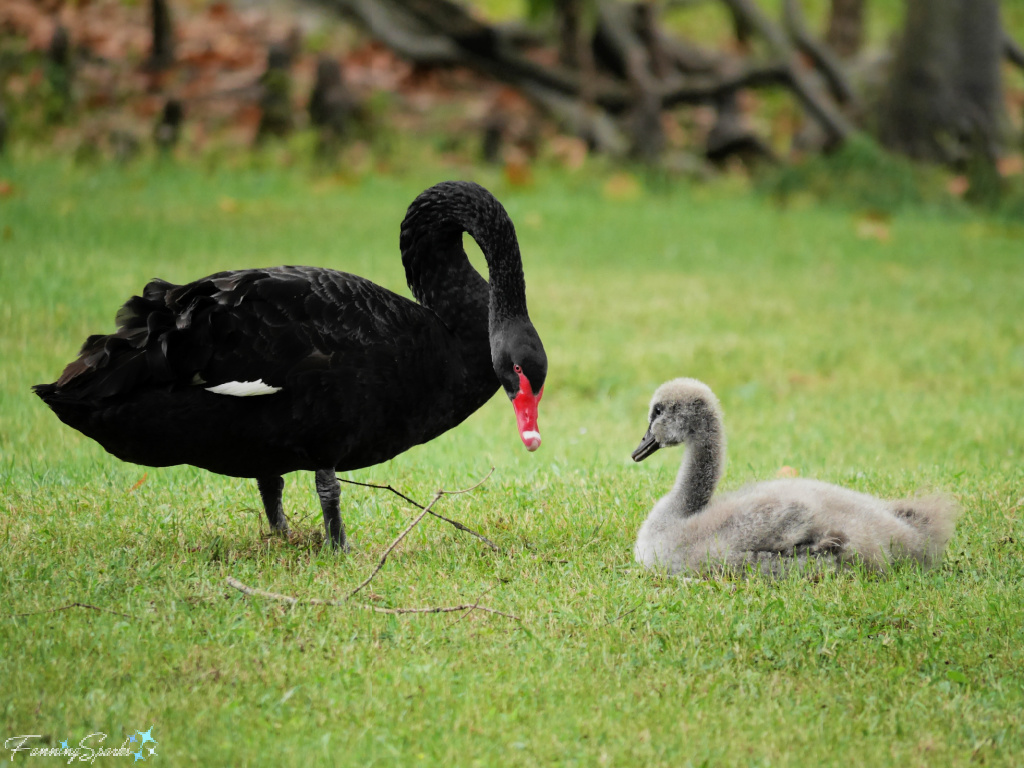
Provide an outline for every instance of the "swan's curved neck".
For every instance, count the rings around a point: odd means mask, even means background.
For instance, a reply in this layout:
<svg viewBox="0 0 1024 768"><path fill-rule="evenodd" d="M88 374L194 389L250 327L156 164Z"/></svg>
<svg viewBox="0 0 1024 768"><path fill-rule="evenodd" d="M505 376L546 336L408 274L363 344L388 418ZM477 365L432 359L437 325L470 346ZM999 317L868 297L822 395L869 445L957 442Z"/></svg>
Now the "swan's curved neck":
<svg viewBox="0 0 1024 768"><path fill-rule="evenodd" d="M710 501L723 471L725 448L721 425L716 423L709 426L708 430L692 440L687 441L685 452L673 491L676 498L674 509L681 517L696 514L705 508Z"/></svg>
<svg viewBox="0 0 1024 768"><path fill-rule="evenodd" d="M401 250L408 283L417 301L436 312L453 328L484 324L483 330L502 322L527 315L525 286L520 253L514 227L503 207L488 193L476 185L452 183L439 185L420 196L409 208L401 230ZM468 232L481 248L488 265L489 283L473 268L462 246L463 232Z"/></svg>

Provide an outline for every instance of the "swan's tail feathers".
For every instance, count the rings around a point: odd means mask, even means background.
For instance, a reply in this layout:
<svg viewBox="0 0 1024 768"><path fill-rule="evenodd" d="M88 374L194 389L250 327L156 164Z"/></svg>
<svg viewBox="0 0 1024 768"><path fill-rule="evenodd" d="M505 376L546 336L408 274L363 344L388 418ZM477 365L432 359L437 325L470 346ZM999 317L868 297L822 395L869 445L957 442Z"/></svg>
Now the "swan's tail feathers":
<svg viewBox="0 0 1024 768"><path fill-rule="evenodd" d="M930 496L897 500L890 503L894 514L917 530L926 540L922 553L922 558L926 565L932 565L938 562L946 545L953 534L957 518L960 512L958 505L953 498L945 495L934 495Z"/></svg>

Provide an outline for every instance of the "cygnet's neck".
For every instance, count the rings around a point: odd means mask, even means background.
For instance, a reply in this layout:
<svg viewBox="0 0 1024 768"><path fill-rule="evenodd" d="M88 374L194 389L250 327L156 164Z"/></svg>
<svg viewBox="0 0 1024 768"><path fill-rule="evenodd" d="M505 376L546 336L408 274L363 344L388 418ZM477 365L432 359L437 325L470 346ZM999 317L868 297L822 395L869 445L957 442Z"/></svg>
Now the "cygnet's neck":
<svg viewBox="0 0 1024 768"><path fill-rule="evenodd" d="M723 471L725 450L724 438L720 423L714 423L686 443L685 452L672 494L674 498L673 510L679 515L685 517L698 513L708 505Z"/></svg>

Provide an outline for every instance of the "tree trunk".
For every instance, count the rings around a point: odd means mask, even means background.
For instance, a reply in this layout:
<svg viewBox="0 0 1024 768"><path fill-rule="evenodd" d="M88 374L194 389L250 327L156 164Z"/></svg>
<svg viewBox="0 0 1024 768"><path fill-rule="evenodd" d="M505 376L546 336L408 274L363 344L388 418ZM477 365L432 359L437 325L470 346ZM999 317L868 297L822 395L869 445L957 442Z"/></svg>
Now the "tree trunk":
<svg viewBox="0 0 1024 768"><path fill-rule="evenodd" d="M1003 36L1000 24L998 0L908 0L905 27L895 60L887 92L880 103L879 132L882 142L891 149L915 158L950 163L960 163L974 156L993 158L998 155L1002 112L1000 69Z"/></svg>
<svg viewBox="0 0 1024 768"><path fill-rule="evenodd" d="M608 58L620 66L630 89L632 98L625 123L631 142L631 155L652 163L664 148L665 139L661 118L662 100L658 90L663 76L657 69L667 69L667 65L659 66L657 48L653 33L654 9L647 3L621 3L608 0L601 0L598 4L599 22L597 39L602 42Z"/></svg>
<svg viewBox="0 0 1024 768"><path fill-rule="evenodd" d="M838 55L844 58L855 56L860 50L863 42L864 30L864 0L831 0L831 8L826 36L826 41L832 50Z"/></svg>
<svg viewBox="0 0 1024 768"><path fill-rule="evenodd" d="M71 44L67 28L63 24L57 23L50 41L45 69L50 91L44 103L44 109L48 123L63 123L70 115L72 104L72 90L71 85L74 74L72 65Z"/></svg>
<svg viewBox="0 0 1024 768"><path fill-rule="evenodd" d="M150 6L151 42L150 54L146 63L148 70L155 72L160 72L170 67L174 62L174 39L173 24L168 0L151 0Z"/></svg>
<svg viewBox="0 0 1024 768"><path fill-rule="evenodd" d="M257 131L257 142L261 142L269 136L283 136L290 132L293 126L293 119L291 98L292 88L291 68L294 50L290 40L273 44L268 48L267 67L260 79L262 90L260 101L261 116Z"/></svg>
<svg viewBox="0 0 1024 768"><path fill-rule="evenodd" d="M580 42L583 37L582 4L581 0L555 0L554 7L557 22L558 36L558 50L559 60L562 65L571 68L579 67Z"/></svg>

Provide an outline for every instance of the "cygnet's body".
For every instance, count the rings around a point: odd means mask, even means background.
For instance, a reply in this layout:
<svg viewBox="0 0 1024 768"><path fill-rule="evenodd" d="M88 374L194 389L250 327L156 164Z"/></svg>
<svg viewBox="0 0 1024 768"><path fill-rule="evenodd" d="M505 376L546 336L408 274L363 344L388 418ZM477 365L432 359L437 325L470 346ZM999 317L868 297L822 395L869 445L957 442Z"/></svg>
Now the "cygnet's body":
<svg viewBox="0 0 1024 768"><path fill-rule="evenodd" d="M928 567L938 562L953 531L957 510L951 499L939 496L889 501L816 480L782 479L760 483L711 499L724 467L725 441L719 402L710 389L698 380L682 378L665 383L656 392L650 406L650 427L632 458L639 462L661 447L685 444L686 451L674 488L657 502L638 534L635 550L636 561L649 568L665 567L670 573L754 570L780 576L792 568L818 563L828 566L857 561L874 570L883 570L896 559L913 559Z"/></svg>

